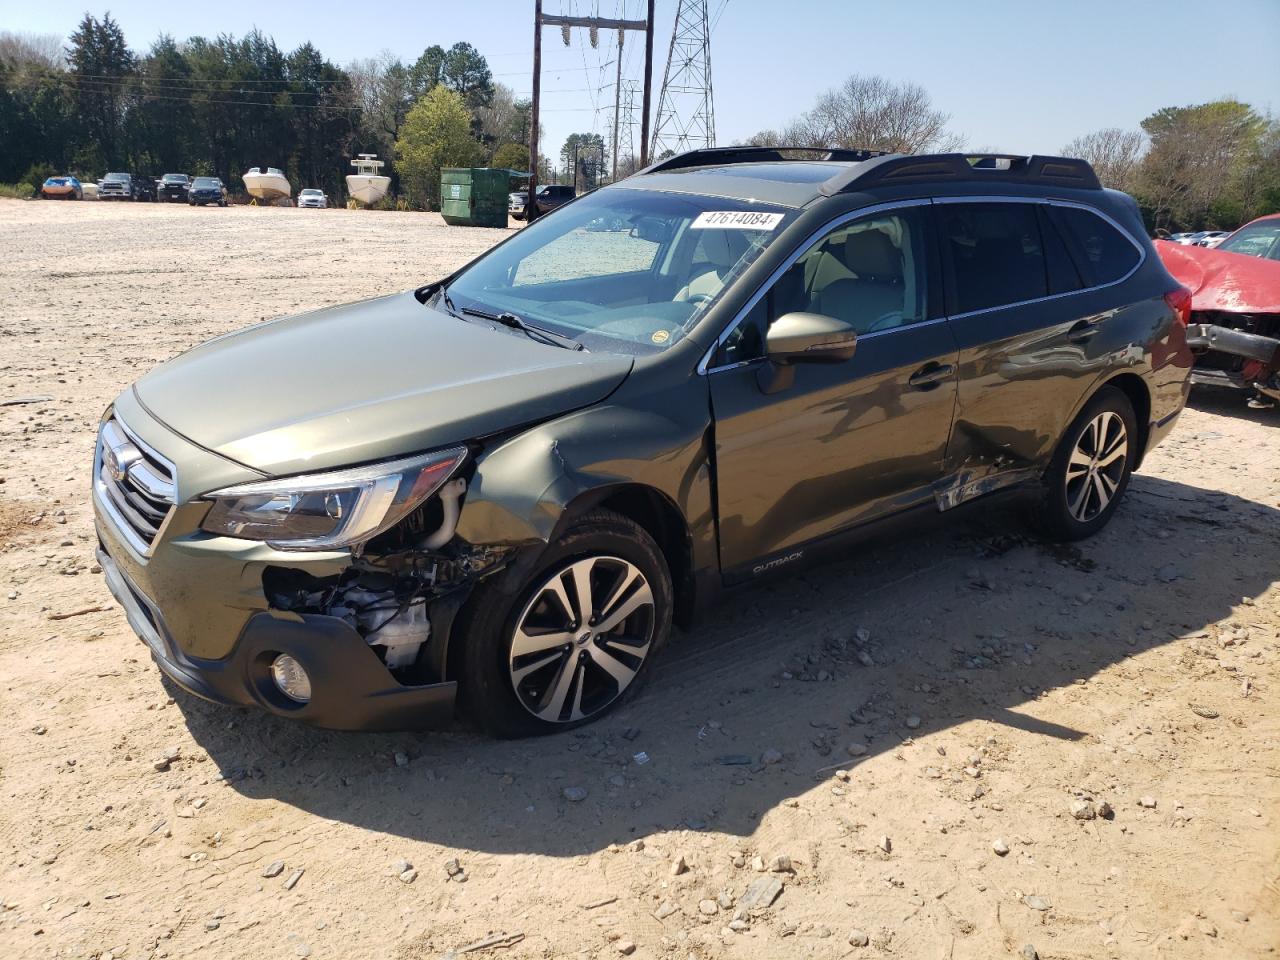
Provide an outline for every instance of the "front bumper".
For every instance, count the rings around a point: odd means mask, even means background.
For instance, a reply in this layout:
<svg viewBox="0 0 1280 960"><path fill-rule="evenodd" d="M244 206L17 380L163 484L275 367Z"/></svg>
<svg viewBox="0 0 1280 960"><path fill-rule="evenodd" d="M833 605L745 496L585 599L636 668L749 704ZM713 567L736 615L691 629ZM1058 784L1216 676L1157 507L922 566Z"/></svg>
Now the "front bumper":
<svg viewBox="0 0 1280 960"><path fill-rule="evenodd" d="M277 715L332 729L419 729L446 726L452 718L457 684L432 681L445 676L443 656L433 657L420 682L400 683L360 633L342 619L318 614L300 614L271 609L263 587L267 568L287 568L322 578L340 575L352 562L346 551L305 554L279 552L265 544L208 535L199 529L208 506L196 496L204 486L217 487L252 479L252 473L184 440L150 417L129 391L117 398L112 415L130 426L130 438L172 462L177 502L151 544L133 545L101 498L96 482L92 493L99 547L98 558L110 589L165 675L189 692L214 702L257 707ZM302 705L283 696L269 676L269 663L282 652L300 661L312 681L312 698ZM447 644L448 626L432 614L432 636ZM201 477L199 488L189 481Z"/></svg>
<svg viewBox="0 0 1280 960"><path fill-rule="evenodd" d="M1253 388L1280 400L1280 390L1275 385L1275 374L1280 371L1280 339L1214 324L1193 322L1188 328L1188 344L1198 355L1213 352L1241 359L1225 367L1197 364L1192 371L1192 383L1243 389ZM1254 361L1251 365L1240 361ZM1262 367L1260 374L1258 364Z"/></svg>
<svg viewBox="0 0 1280 960"><path fill-rule="evenodd" d="M408 687L398 683L362 637L342 619L327 616L256 613L249 618L228 657L206 660L186 654L169 631L161 609L128 578L101 541L97 556L112 595L120 603L133 630L144 641L163 674L186 691L213 703L258 707L271 713L333 730L401 730L439 728L452 722L456 697L456 681ZM305 705L289 699L276 688L269 671L272 660L285 652L300 662L311 680L312 697Z"/></svg>
<svg viewBox="0 0 1280 960"><path fill-rule="evenodd" d="M1280 339L1264 336L1213 324L1198 323L1188 327L1188 344L1194 351L1213 350L1261 362L1271 370L1280 369Z"/></svg>

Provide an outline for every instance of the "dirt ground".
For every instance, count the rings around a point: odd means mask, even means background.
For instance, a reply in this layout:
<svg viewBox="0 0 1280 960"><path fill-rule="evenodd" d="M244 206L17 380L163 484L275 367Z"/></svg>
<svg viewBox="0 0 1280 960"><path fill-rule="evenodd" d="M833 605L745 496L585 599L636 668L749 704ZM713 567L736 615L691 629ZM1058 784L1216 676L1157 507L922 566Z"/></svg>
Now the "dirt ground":
<svg viewBox="0 0 1280 960"><path fill-rule="evenodd" d="M646 691L619 715L576 733L521 744L489 741L466 729L415 735L334 734L198 701L166 685L95 572L88 485L95 424L107 402L147 368L207 338L274 315L408 288L472 257L505 232L445 227L435 215L0 201L0 401L43 394L50 399L0 410L0 958L249 958L607 957L739 958L1248 958L1270 956L1280 944L1280 416L1247 410L1241 397L1199 394L1170 439L1147 461L1110 529L1076 549L1054 549L1026 537L1016 515L995 507L858 548L846 561L739 596L669 647Z"/></svg>

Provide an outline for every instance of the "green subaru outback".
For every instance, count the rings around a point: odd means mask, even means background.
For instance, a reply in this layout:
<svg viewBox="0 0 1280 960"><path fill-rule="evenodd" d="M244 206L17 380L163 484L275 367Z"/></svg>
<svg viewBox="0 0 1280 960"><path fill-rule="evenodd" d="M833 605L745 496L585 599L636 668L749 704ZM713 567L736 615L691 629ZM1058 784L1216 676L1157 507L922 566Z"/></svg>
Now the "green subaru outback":
<svg viewBox="0 0 1280 960"><path fill-rule="evenodd" d="M1108 523L1144 453L1168 433L1184 404L1192 361L1185 339L1190 296L1163 269L1129 196L1103 189L1087 163L1057 158L725 148L688 152L564 205L448 277L400 294L280 319L216 339L156 368L119 396L101 422L92 481L102 566L111 589L164 674L192 694L339 729L418 728L448 723L458 700L481 727L503 737L557 731L600 717L636 689L676 623L686 624L719 595L834 552L890 516L948 510L1003 491L1019 493L1039 529L1052 538L1085 538Z"/></svg>

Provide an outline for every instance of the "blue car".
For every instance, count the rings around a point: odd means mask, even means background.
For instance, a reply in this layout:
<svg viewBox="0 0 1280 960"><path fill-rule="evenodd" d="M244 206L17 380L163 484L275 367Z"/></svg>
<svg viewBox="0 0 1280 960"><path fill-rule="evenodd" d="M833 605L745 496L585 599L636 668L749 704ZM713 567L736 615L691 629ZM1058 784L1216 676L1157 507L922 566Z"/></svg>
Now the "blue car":
<svg viewBox="0 0 1280 960"><path fill-rule="evenodd" d="M187 195L188 203L193 206L202 206L213 203L223 207L227 206L227 191L221 180L215 177L197 176L192 183Z"/></svg>
<svg viewBox="0 0 1280 960"><path fill-rule="evenodd" d="M79 180L73 176L52 176L45 180L40 192L43 199L68 199L79 200L83 199L83 189Z"/></svg>

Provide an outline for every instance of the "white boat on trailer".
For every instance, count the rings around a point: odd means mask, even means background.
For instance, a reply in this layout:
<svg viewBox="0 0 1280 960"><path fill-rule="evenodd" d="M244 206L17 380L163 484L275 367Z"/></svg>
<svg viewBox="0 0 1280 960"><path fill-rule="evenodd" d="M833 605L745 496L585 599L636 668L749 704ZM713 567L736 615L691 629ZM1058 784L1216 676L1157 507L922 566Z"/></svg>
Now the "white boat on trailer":
<svg viewBox="0 0 1280 960"><path fill-rule="evenodd" d="M257 200L265 201L269 203L280 199L289 200L292 195L292 187L281 169L268 167L255 167L249 169L242 177L247 192Z"/></svg>
<svg viewBox="0 0 1280 960"><path fill-rule="evenodd" d="M390 177L379 173L385 162L376 159L376 154L362 154L351 161L351 165L356 168L356 173L347 175L346 180L349 195L365 205L372 205L385 196L390 184Z"/></svg>

